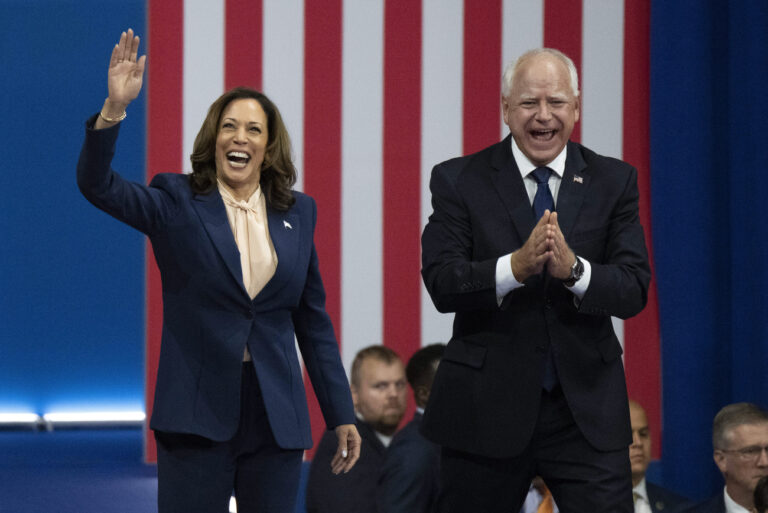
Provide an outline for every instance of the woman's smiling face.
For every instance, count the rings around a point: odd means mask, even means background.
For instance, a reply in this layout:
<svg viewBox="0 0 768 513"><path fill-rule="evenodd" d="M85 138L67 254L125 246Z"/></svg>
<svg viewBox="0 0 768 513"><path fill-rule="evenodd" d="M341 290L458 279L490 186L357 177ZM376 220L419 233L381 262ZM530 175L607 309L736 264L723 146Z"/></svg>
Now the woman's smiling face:
<svg viewBox="0 0 768 513"><path fill-rule="evenodd" d="M268 139L267 117L260 103L253 98L241 98L233 101L227 106L222 114L218 129L215 158L217 176L230 188L234 191L239 199L247 199L258 188L260 174Z"/></svg>

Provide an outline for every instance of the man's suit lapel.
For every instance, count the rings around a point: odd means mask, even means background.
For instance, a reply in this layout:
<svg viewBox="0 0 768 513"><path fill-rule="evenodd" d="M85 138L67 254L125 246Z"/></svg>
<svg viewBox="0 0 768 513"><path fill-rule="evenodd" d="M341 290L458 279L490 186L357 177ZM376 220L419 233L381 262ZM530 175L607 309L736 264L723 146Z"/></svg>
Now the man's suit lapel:
<svg viewBox="0 0 768 513"><path fill-rule="evenodd" d="M558 194L556 206L560 228L567 242L574 228L577 217L589 185L590 175L583 172L586 167L586 163L583 158L578 145L569 142L564 173Z"/></svg>
<svg viewBox="0 0 768 513"><path fill-rule="evenodd" d="M511 151L511 134L493 148L491 156L491 165L497 171L492 176L492 180L518 234L519 240L521 245L527 240L536 223L531 205L520 173Z"/></svg>

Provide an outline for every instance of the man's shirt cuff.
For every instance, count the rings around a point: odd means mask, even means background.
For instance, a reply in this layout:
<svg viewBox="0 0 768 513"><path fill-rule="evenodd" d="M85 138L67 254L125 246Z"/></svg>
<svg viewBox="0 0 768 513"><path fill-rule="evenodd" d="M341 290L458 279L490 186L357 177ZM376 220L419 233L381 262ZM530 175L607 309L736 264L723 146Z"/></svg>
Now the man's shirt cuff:
<svg viewBox="0 0 768 513"><path fill-rule="evenodd" d="M567 287L576 297L580 303L581 300L586 292L590 282L591 278L591 264L585 259L577 257L584 265L584 271L580 279L574 283L573 287Z"/></svg>
<svg viewBox="0 0 768 513"><path fill-rule="evenodd" d="M500 305L504 297L511 291L522 286L524 286L516 280L511 268L511 253L501 257L497 260L495 277L497 304Z"/></svg>

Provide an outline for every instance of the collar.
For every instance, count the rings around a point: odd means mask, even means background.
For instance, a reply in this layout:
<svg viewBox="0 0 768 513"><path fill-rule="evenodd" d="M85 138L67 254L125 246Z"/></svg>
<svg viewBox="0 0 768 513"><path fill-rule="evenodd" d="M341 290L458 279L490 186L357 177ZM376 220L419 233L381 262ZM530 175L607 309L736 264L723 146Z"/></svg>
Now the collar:
<svg viewBox="0 0 768 513"><path fill-rule="evenodd" d="M643 477L639 483L633 488L633 494L637 494L638 496L643 498L647 503L650 503L648 496L645 477Z"/></svg>
<svg viewBox="0 0 768 513"><path fill-rule="evenodd" d="M521 151L515 141L514 137L510 137L513 156L523 179L538 167L530 161L526 155ZM559 154L549 163L545 166L551 169L562 179L564 172L567 154L567 149L568 145L566 144Z"/></svg>
<svg viewBox="0 0 768 513"><path fill-rule="evenodd" d="M234 207L239 207L245 209L251 208L256 209L261 198L261 189L259 185L247 200L238 200L235 196L234 191L219 178L217 176L217 188L223 200L228 204Z"/></svg>
<svg viewBox="0 0 768 513"><path fill-rule="evenodd" d="M728 493L726 486L723 493L724 493L725 513L750 513L750 511L739 504L732 499Z"/></svg>

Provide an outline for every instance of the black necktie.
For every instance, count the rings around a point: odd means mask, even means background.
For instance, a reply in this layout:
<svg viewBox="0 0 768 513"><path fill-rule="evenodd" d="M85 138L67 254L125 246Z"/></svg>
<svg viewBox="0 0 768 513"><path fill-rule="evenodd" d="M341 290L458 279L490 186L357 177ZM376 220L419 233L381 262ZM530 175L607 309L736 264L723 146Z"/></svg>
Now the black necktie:
<svg viewBox="0 0 768 513"><path fill-rule="evenodd" d="M531 174L537 182L537 190L533 202L533 209L537 223L546 210L554 211L554 201L548 183L552 170L547 167L537 167ZM553 351L550 343L550 346L545 363L544 375L542 384L543 388L549 391L553 390L559 380L555 365Z"/></svg>

